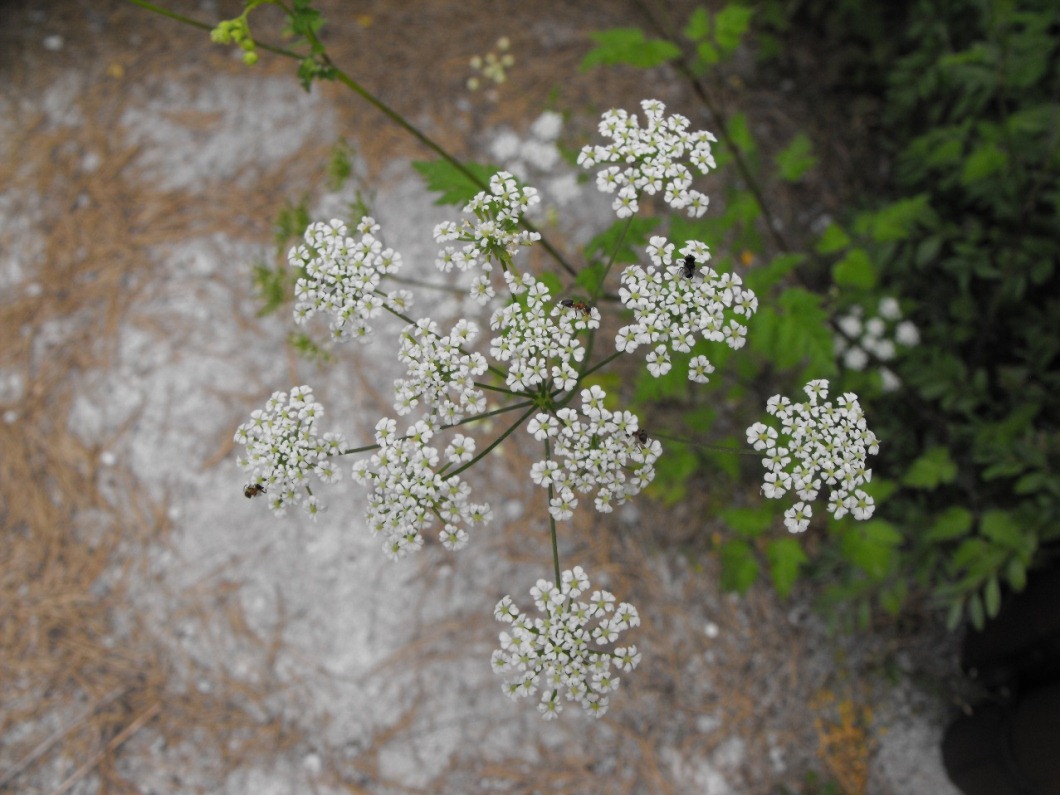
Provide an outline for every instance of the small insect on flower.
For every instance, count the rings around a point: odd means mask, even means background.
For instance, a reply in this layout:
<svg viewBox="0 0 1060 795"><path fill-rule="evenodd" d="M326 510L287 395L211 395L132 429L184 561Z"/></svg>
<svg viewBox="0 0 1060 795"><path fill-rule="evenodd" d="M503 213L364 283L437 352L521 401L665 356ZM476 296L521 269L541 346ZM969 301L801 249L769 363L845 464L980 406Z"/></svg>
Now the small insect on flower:
<svg viewBox="0 0 1060 795"><path fill-rule="evenodd" d="M591 316L591 308L584 302L571 299L565 299L560 302L562 307L573 309L587 316Z"/></svg>
<svg viewBox="0 0 1060 795"><path fill-rule="evenodd" d="M647 431L644 429L639 429L634 432L629 432L629 436L632 438L642 447L647 443L649 437Z"/></svg>
<svg viewBox="0 0 1060 795"><path fill-rule="evenodd" d="M266 493L266 489L261 483L252 483L250 484L245 484L243 492L245 497L249 499L257 496Z"/></svg>
<svg viewBox="0 0 1060 795"><path fill-rule="evenodd" d="M682 268L682 272L685 278L690 279L693 277L696 265L696 258L691 254L687 254L684 259Z"/></svg>

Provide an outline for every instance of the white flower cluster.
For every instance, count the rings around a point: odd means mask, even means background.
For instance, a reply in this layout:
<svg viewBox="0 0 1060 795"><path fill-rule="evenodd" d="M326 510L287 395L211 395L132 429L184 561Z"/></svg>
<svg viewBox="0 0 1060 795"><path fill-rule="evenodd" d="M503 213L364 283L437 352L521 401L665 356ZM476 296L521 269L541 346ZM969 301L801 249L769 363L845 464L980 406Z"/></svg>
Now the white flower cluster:
<svg viewBox="0 0 1060 795"><path fill-rule="evenodd" d="M365 521L373 535L382 537L384 553L394 560L423 547L422 533L439 522L444 524L438 538L448 550L462 549L468 541L467 525L489 522L491 511L488 505L469 502L470 487L457 476L446 476L437 470L439 459L438 450L428 444L434 434L431 427L422 421L409 428L404 437L396 437L396 420L385 418L377 423L375 436L380 449L371 458L358 460L353 467L353 480L370 488ZM474 439L458 434L444 451L450 465L459 465L471 460L475 450Z"/></svg>
<svg viewBox="0 0 1060 795"><path fill-rule="evenodd" d="M379 314L384 306L399 312L406 311L412 304L411 293L402 289L387 294L378 288L382 275L397 273L402 264L401 254L384 247L376 237L379 227L371 217L364 217L358 225L359 240L347 236L347 227L340 219L313 223L306 230L303 244L291 248L287 258L291 267L304 269L307 274L296 281L294 319L297 324L304 324L318 311L328 314L332 338L339 342L353 337L366 343L372 331L367 321Z"/></svg>
<svg viewBox="0 0 1060 795"><path fill-rule="evenodd" d="M540 239L540 234L522 229L520 221L524 213L541 200L535 188L519 188L515 179L509 172L501 171L490 178L490 191L477 194L464 208L464 212L475 217L474 222L464 218L462 225L449 221L436 225L434 232L435 241L440 244L451 241L462 241L466 244L459 251L451 246L444 246L436 260L436 266L443 272L449 273L454 266L461 271L482 269L473 281L469 294L482 305L494 296L489 275L492 269L491 259L505 264L516 254L520 246L528 246Z"/></svg>
<svg viewBox="0 0 1060 795"><path fill-rule="evenodd" d="M540 688L543 693L537 707L545 719L553 719L562 711L561 692L567 701L575 702L595 718L604 715L609 707L609 693L617 690L621 680L611 670L633 671L642 657L635 646L620 647L610 651L603 648L616 642L623 631L641 624L635 607L625 602L616 605L614 594L601 590L593 591L586 602L577 599L590 588L590 582L581 566L562 572L560 586L541 578L530 592L540 616L532 618L521 613L509 595L504 597L495 607L495 617L512 628L500 634L500 648L494 651L491 660L493 671L505 677L503 692L514 700L532 695Z"/></svg>
<svg viewBox="0 0 1060 795"><path fill-rule="evenodd" d="M830 489L828 510L837 520L850 512L857 520L869 519L874 511L874 499L858 487L870 481L872 473L867 467L866 456L878 454L878 439L868 427L856 394L847 393L833 403L826 401L829 385L828 380L814 380L803 387L810 401L793 404L788 398L777 395L767 400L767 412L781 421L780 431L759 421L747 429L747 442L764 454L763 465L767 471L764 477L763 493L769 498L779 499L789 490L794 490L801 500L785 512L785 524L792 533L805 531L813 514L810 504L816 498L823 481Z"/></svg>
<svg viewBox="0 0 1060 795"><path fill-rule="evenodd" d="M733 274L720 274L706 264L710 256L706 244L690 240L679 252L684 259L676 265L673 259L674 245L662 237L654 236L646 250L653 266L646 268L631 264L621 275L620 301L634 314L634 323L621 328L616 335L616 349L631 353L643 344L653 346L647 357L648 371L657 378L671 370L670 350L686 353L690 351L698 335L710 341L725 342L730 348L738 349L745 344L747 329L744 323L757 311L758 301L752 290L744 288L740 276ZM690 362L689 379L705 383L714 369L705 356L696 356Z"/></svg>
<svg viewBox="0 0 1060 795"><path fill-rule="evenodd" d="M612 412L604 407L606 392L595 385L581 392L583 422L574 408L564 407L552 414L540 413L528 424L528 430L538 441L551 440L553 446L549 457L531 466L531 479L542 487L554 486L554 493L549 508L550 514L558 521L570 518L579 501L575 494L596 491L594 505L599 512L610 512L615 504L621 505L648 485L654 477L654 464L662 452L661 444L640 432L637 417L628 411Z"/></svg>
<svg viewBox="0 0 1060 795"><path fill-rule="evenodd" d="M465 353L462 346L472 343L479 335L476 323L461 319L447 336L441 336L435 323L428 319L421 319L417 324L406 327L401 334L398 358L407 368L407 377L395 380L395 410L401 415L405 415L422 402L427 412L426 421L433 427L456 424L468 414L483 412L486 402L484 394L475 385L474 379L487 370L486 358L479 353Z"/></svg>
<svg viewBox="0 0 1060 795"><path fill-rule="evenodd" d="M848 313L836 320L841 333L834 336L834 347L836 355L842 357L843 365L849 369L859 371L864 370L872 356L882 363L893 360L897 353L896 345L911 348L920 343L919 331L911 321L903 320L899 302L894 297L885 297L880 300L876 315L866 318L862 306L854 306ZM891 391L901 386L898 377L888 367L880 367L884 390Z"/></svg>
<svg viewBox="0 0 1060 795"><path fill-rule="evenodd" d="M556 388L565 391L573 389L577 382L578 372L573 364L583 361L585 350L576 337L578 331L599 328L600 316L598 309L573 305L553 304L548 288L529 274L518 276L506 271L504 277L515 300L494 312L490 321L490 328L497 333L491 340L490 355L500 361L509 363L505 382L510 389L524 391L551 379Z"/></svg>
<svg viewBox="0 0 1060 795"><path fill-rule="evenodd" d="M272 394L265 407L252 412L250 420L239 426L234 436L235 442L246 446L246 454L238 459L238 465L252 476L252 486L260 486L272 511L278 516L283 515L288 507L302 504L313 517L322 507L307 485L310 472L327 484L338 480L340 472L330 458L342 450L344 443L343 435L336 433L317 434L316 422L324 414L322 405L315 401L311 387L299 386L291 389L289 395L279 391Z"/></svg>
<svg viewBox="0 0 1060 795"><path fill-rule="evenodd" d="M679 114L664 117L665 105L657 100L645 100L641 102L646 118L646 127L642 129L636 116L619 109L605 112L597 129L603 136L613 140L609 145L588 145L582 148L577 161L578 165L590 170L601 163L620 163L597 172L597 187L603 192L617 194L612 206L620 219L637 213L639 207L638 197L641 193L652 195L662 191L666 203L676 209L687 209L689 217L700 217L707 211L708 197L690 187L694 176L682 161L685 157L702 174L715 167L710 145L717 140L711 133L704 131L688 132L689 119Z"/></svg>

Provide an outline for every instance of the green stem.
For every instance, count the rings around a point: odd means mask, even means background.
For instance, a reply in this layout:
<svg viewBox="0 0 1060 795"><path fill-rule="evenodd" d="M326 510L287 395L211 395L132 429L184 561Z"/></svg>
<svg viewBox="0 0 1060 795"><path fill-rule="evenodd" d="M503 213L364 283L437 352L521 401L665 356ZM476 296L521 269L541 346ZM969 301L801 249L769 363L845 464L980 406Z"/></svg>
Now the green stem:
<svg viewBox="0 0 1060 795"><path fill-rule="evenodd" d="M610 363L622 355L624 352L620 351L616 351L606 357L592 367L586 370L581 376L581 380Z"/></svg>
<svg viewBox="0 0 1060 795"><path fill-rule="evenodd" d="M395 111L367 90L335 64L327 54L323 44L313 31L305 31L306 38L312 50L318 53L322 63L333 71L336 80L344 85L382 113L393 122L456 169L476 186L488 191L489 187L463 164L438 144ZM209 31L214 30L213 26L155 5L145 0L127 0L132 4L190 26ZM542 236L539 242L549 255L571 276L576 276L577 271L553 245ZM255 41L256 46L261 49L300 61L305 57L297 52ZM522 218L520 225L528 231L540 234L534 225ZM291 16L291 12L281 4L277 4Z"/></svg>
<svg viewBox="0 0 1060 795"><path fill-rule="evenodd" d="M548 511L553 559L555 580L557 587L561 587L561 575L558 545L558 536L555 518L551 512L551 505L554 495L553 484L550 479L547 489L548 507ZM549 440L546 436L545 443L545 461L551 460L551 445Z"/></svg>
<svg viewBox="0 0 1060 795"><path fill-rule="evenodd" d="M525 397L527 393L517 392L509 389L505 387L489 384L474 382L474 384L477 388L500 393L515 397Z"/></svg>
<svg viewBox="0 0 1060 795"><path fill-rule="evenodd" d="M762 190L751 169L735 141L729 133L724 112L713 101L705 88L682 57L673 62L676 69L686 78L697 98L701 101L713 118L717 119L721 122L717 129L719 138L732 154L735 167L754 198L764 218L767 230L778 249L783 252L790 252L791 248L782 234L771 212ZM655 31L673 42L678 38L655 18L647 4L641 0L633 0Z"/></svg>
<svg viewBox="0 0 1060 795"><path fill-rule="evenodd" d="M531 408L481 452L472 459L451 473L446 476L446 479L456 476L469 468L488 455L505 439L519 427L537 410L537 406L529 402Z"/></svg>
<svg viewBox="0 0 1060 795"><path fill-rule="evenodd" d="M503 407L479 414L449 425L442 426L437 430L442 431L451 429L494 416L516 410L529 407L532 409L537 405L532 401L525 401L521 403ZM357 448L353 448L341 451L333 455L341 456L374 450L378 449L382 446L378 444L374 444ZM398 441L402 441L412 437L406 435Z"/></svg>
<svg viewBox="0 0 1060 795"><path fill-rule="evenodd" d="M603 290L606 279L613 265L618 252L631 225L634 216L630 216L627 221L613 250L602 275L593 292L590 297L590 304L596 305ZM595 342L596 330L590 330L586 344L585 362L589 362L592 354Z"/></svg>
<svg viewBox="0 0 1060 795"><path fill-rule="evenodd" d="M694 441L671 435L662 433L652 432L651 436L684 445L718 452L722 452L740 455L751 455L761 457L765 456L764 452L742 447L734 447L723 445Z"/></svg>
<svg viewBox="0 0 1060 795"><path fill-rule="evenodd" d="M186 25L210 32L214 30L215 26L178 13L156 5L145 0L126 0L131 4ZM294 59L301 60L303 56L294 51L254 40L256 47L269 52Z"/></svg>
<svg viewBox="0 0 1060 795"><path fill-rule="evenodd" d="M361 85L333 62L323 49L323 45L313 32L308 32L307 37L312 47L320 51L323 62L334 71L337 80L370 104L425 146L451 165L474 184L487 192L490 187L450 153ZM566 260L567 259L541 235L539 243L568 274L575 276L577 272ZM519 224L529 232L540 234L534 225L522 218Z"/></svg>

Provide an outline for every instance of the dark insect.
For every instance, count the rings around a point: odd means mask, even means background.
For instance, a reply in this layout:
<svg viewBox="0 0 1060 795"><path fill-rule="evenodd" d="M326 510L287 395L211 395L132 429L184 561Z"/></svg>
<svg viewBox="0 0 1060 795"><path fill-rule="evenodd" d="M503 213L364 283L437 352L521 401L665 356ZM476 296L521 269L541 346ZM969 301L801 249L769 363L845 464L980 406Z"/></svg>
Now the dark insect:
<svg viewBox="0 0 1060 795"><path fill-rule="evenodd" d="M245 484L243 494L244 492L245 497L250 498L266 493L266 489L261 483L254 483L250 484Z"/></svg>
<svg viewBox="0 0 1060 795"><path fill-rule="evenodd" d="M647 442L649 437L647 431L644 429L639 429L634 432L629 432L629 436L633 438L639 445L644 446Z"/></svg>
<svg viewBox="0 0 1060 795"><path fill-rule="evenodd" d="M696 261L693 255L690 254L685 256L682 268L682 272L685 278L691 279L695 273Z"/></svg>
<svg viewBox="0 0 1060 795"><path fill-rule="evenodd" d="M572 299L565 299L560 302L561 306L575 310L587 316L591 316L591 308L585 303L581 301L576 301Z"/></svg>

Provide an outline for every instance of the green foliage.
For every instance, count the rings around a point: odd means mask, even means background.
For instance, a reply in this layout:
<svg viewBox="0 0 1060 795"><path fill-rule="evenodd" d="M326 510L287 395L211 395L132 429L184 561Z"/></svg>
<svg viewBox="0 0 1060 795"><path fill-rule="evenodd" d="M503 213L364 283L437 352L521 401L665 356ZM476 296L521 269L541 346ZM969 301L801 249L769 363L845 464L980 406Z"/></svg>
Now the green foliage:
<svg viewBox="0 0 1060 795"><path fill-rule="evenodd" d="M809 560L801 545L794 537L781 537L770 540L766 547L766 556L769 563L770 575L775 589L782 598L787 598L799 576L800 570Z"/></svg>
<svg viewBox="0 0 1060 795"><path fill-rule="evenodd" d="M285 306L291 298L294 282L300 274L293 271L286 265L286 254L289 246L293 241L301 239L311 220L308 205L308 199L304 197L295 203L286 202L278 213L273 225L273 237L276 254L276 264L271 266L264 262L258 262L253 265L252 276L255 293L260 305L258 316L264 316L270 314Z"/></svg>
<svg viewBox="0 0 1060 795"><path fill-rule="evenodd" d="M253 265L252 277L256 296L261 305L258 311L258 316L263 316L273 313L283 306L288 299L288 281L282 268L272 268L261 261Z"/></svg>
<svg viewBox="0 0 1060 795"><path fill-rule="evenodd" d="M949 451L944 447L936 446L927 450L918 458L910 464L902 480L903 484L910 487L930 490L936 488L941 484L953 482L957 474L957 468L951 457Z"/></svg>
<svg viewBox="0 0 1060 795"><path fill-rule="evenodd" d="M860 247L851 247L845 252L844 256L833 265L832 272L833 281L838 287L864 291L870 290L877 284L877 275L875 266L870 256L866 250Z"/></svg>
<svg viewBox="0 0 1060 795"><path fill-rule="evenodd" d="M854 528L835 527L812 570L826 585L825 598L836 604L876 602L893 615L912 591L927 589L948 610L951 627L966 618L978 627L997 612L1006 590L1021 590L1029 568L1056 551L1060 538L1060 307L1060 132L1060 39L1056 35L1055 4L1046 0L947 0L886 5L843 0L761 0L756 17L770 28L758 34L760 49L783 61L786 40L805 48L808 35L829 57L821 85L833 81L847 107L871 107L880 121L876 135L879 150L895 165L887 190L853 203L861 210L830 225L816 242L816 254L830 262L837 303L871 305L882 295L897 296L921 333L921 343L895 366L904 388L877 396L867 408L882 442L876 481L883 472L898 486L879 509L891 528L882 535L853 535ZM776 345L786 333L778 312L761 314L767 328L752 330L750 342L763 354L790 362L796 355ZM866 374L846 373L844 383L863 387L873 385Z"/></svg>
<svg viewBox="0 0 1060 795"><path fill-rule="evenodd" d="M307 196L303 196L297 203L286 202L278 213L273 226L273 237L277 250L282 250L291 241L302 237L311 222Z"/></svg>
<svg viewBox="0 0 1060 795"><path fill-rule="evenodd" d="M780 178L789 182L797 182L816 164L817 159L812 152L812 143L806 134L801 132L796 135L785 149L777 153L773 158Z"/></svg>
<svg viewBox="0 0 1060 795"><path fill-rule="evenodd" d="M590 36L598 45L584 56L581 66L583 72L597 66L610 66L623 64L645 69L655 67L679 57L681 52L677 46L665 40L647 38L642 30L635 28L617 28L608 30L592 32Z"/></svg>
<svg viewBox="0 0 1060 795"><path fill-rule="evenodd" d="M412 166L422 177L429 191L441 194L435 203L439 205L452 205L463 207L488 184L491 176L501 170L499 167L486 164L465 163L466 170L478 180L477 182L444 158L432 161L413 161Z"/></svg>
<svg viewBox="0 0 1060 795"><path fill-rule="evenodd" d="M625 220L616 220L607 229L593 237L584 247L583 251L586 261L607 262L613 260L617 263L631 263L639 260L645 246L661 221L657 218L636 216Z"/></svg>
<svg viewBox="0 0 1060 795"><path fill-rule="evenodd" d="M775 521L775 512L767 502L754 507L748 508L730 508L720 511L719 515L732 530L738 535L745 538L752 539L762 535Z"/></svg>
<svg viewBox="0 0 1060 795"><path fill-rule="evenodd" d="M854 234L869 253L884 291L914 299L912 319L922 331L922 342L897 369L908 388L877 403L880 436L885 440L886 470L898 476L903 486L887 507L904 536L905 576L923 581L948 609L952 627L965 616L977 627L998 611L1005 587L1021 590L1028 570L1057 538L1060 524L1060 337L1056 334L1060 307L1060 241L1056 234L1060 203L1060 149L1057 132L1060 115L1060 42L1055 34L1055 7L1041 0L989 4L964 0L914 4L897 40L902 53L888 62L885 130L896 165L892 196L853 221ZM833 236L825 247L834 251L846 248Z"/></svg>
<svg viewBox="0 0 1060 795"><path fill-rule="evenodd" d="M353 160L356 150L344 139L339 141L333 149L327 168L327 182L329 190L338 191L353 174Z"/></svg>
<svg viewBox="0 0 1060 795"><path fill-rule="evenodd" d="M780 295L773 306L760 307L748 336L750 346L780 368L792 368L801 366L815 377L826 377L834 373L836 368L828 314L823 305L823 296L802 288L790 287Z"/></svg>
<svg viewBox="0 0 1060 795"><path fill-rule="evenodd" d="M745 114L737 112L730 116L726 124L726 131L735 148L742 154L749 155L757 151L757 143L752 134Z"/></svg>
<svg viewBox="0 0 1060 795"><path fill-rule="evenodd" d="M724 542L720 548L721 574L720 584L723 590L744 593L754 584L759 572L759 566L752 548L747 542L739 539L731 539Z"/></svg>
<svg viewBox="0 0 1060 795"><path fill-rule="evenodd" d="M698 470L698 459L694 452L682 445L669 445L666 450L666 455L662 456L655 464L656 475L648 489L649 495L666 505L675 505L686 499L689 479Z"/></svg>
<svg viewBox="0 0 1060 795"><path fill-rule="evenodd" d="M328 362L332 360L332 355L315 341L307 334L299 332L292 332L288 338L288 342L300 357L308 361L323 362Z"/></svg>
<svg viewBox="0 0 1060 795"><path fill-rule="evenodd" d="M711 17L703 6L694 10L682 32L684 36L694 44L698 62L696 71L702 73L705 67L715 65L733 54L748 32L754 11L749 7L737 4L730 4L723 7Z"/></svg>

